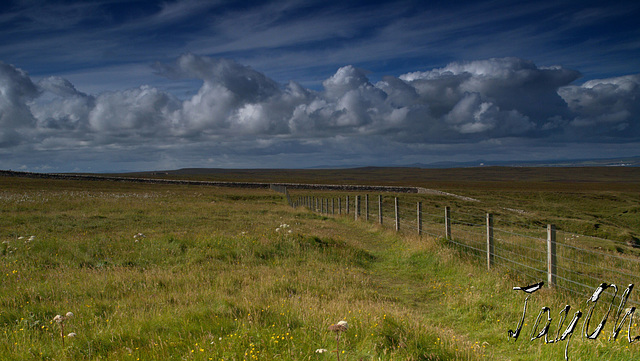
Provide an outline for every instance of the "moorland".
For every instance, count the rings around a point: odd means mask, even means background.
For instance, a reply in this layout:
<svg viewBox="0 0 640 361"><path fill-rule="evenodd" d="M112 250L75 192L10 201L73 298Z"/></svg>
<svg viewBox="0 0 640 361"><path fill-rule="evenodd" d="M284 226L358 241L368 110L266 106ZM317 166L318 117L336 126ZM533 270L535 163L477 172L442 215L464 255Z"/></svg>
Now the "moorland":
<svg viewBox="0 0 640 361"><path fill-rule="evenodd" d="M0 270L4 276L0 292L0 326L7 342L0 343L0 360L336 360L563 360L566 342L555 344L527 340L534 320L528 315L520 340L509 339L506 331L515 327L522 312L522 295L511 288L524 282L518 273L499 268L492 270L439 237L396 232L373 222L354 221L353 217L323 214L288 205L283 194L263 189L0 177ZM449 170L381 169L369 168L353 170L272 171L158 172L146 176L207 180L341 184L412 185L478 199L470 203L451 196L408 195L404 197L424 197L424 202L445 203L471 210L494 211L523 223L555 223L569 231L633 243L640 232L640 173L638 168L524 169L499 168ZM629 360L639 353L638 344L629 344L624 336L609 342L611 322L598 340L585 340L577 334L571 341L571 359ZM529 301L532 311L548 305L555 314L567 303L582 308L586 297L544 287ZM338 339L329 327L343 319L350 326ZM57 324L54 318L72 311L73 317ZM635 322L630 332L640 333ZM527 212L507 212L505 208ZM597 310L599 318L607 310Z"/></svg>

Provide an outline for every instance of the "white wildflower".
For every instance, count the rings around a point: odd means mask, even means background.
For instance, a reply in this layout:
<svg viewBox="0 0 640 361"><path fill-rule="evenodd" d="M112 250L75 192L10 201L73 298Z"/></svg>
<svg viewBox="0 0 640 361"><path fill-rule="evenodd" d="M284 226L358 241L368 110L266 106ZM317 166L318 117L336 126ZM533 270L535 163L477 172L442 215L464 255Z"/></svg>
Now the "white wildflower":
<svg viewBox="0 0 640 361"><path fill-rule="evenodd" d="M74 317L74 314L71 312L67 312L65 316L65 317L69 319Z"/></svg>
<svg viewBox="0 0 640 361"><path fill-rule="evenodd" d="M30 236L28 240L29 241L34 241L36 237L34 236Z"/></svg>
<svg viewBox="0 0 640 361"><path fill-rule="evenodd" d="M345 330L348 329L348 324L347 322L343 320L344 321L340 321L336 324L339 326L345 327L344 328Z"/></svg>
<svg viewBox="0 0 640 361"><path fill-rule="evenodd" d="M319 348L321 349L318 349L314 352L317 353L321 353L319 354L323 353L328 352L328 350L323 348Z"/></svg>
<svg viewBox="0 0 640 361"><path fill-rule="evenodd" d="M72 338L76 336L76 333L74 332L72 332L67 335L68 338Z"/></svg>
<svg viewBox="0 0 640 361"><path fill-rule="evenodd" d="M64 321L64 317L63 316L58 314L58 315L55 316L53 320L54 321L58 323L62 323Z"/></svg>

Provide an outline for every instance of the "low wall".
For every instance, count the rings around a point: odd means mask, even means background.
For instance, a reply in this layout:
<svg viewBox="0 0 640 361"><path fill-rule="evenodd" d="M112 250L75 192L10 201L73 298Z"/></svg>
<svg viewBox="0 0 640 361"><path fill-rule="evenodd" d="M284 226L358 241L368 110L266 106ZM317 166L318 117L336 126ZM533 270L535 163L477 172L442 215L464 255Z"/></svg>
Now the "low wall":
<svg viewBox="0 0 640 361"><path fill-rule="evenodd" d="M73 180L107 181L141 183L160 184L198 185L224 187L247 188L269 188L273 185L286 187L290 190L300 189L311 190L350 191L373 191L399 193L418 193L418 187L378 186L354 185L332 185L312 184L290 183L265 183L243 182L205 181L177 180L142 178L136 178L93 175L70 174L56 173L38 173L0 170L0 176L11 177L22 177L48 179Z"/></svg>

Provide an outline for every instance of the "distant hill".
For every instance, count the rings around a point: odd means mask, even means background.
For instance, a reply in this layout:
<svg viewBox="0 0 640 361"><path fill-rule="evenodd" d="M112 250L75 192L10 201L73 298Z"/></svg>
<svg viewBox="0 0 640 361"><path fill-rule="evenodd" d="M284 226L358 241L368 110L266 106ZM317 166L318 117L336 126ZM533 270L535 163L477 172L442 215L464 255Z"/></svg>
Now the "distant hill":
<svg viewBox="0 0 640 361"><path fill-rule="evenodd" d="M373 168L417 168L434 169L459 168L497 166L504 167L590 167L611 166L640 167L640 155L635 157L594 159L576 159L554 160L518 161L490 161L479 159L479 160L460 162L449 161L428 163L417 163L402 165L381 165ZM367 168L367 166L351 164L338 166L328 165L323 165L306 168L309 169L344 169Z"/></svg>
<svg viewBox="0 0 640 361"><path fill-rule="evenodd" d="M414 164L409 166L420 168L431 168L435 169L440 168L480 167L487 166L518 167L601 167L617 166L630 167L640 167L640 156L634 157L598 159L584 159L562 160L549 160L527 161L493 161L479 160L467 162L440 162L424 164Z"/></svg>

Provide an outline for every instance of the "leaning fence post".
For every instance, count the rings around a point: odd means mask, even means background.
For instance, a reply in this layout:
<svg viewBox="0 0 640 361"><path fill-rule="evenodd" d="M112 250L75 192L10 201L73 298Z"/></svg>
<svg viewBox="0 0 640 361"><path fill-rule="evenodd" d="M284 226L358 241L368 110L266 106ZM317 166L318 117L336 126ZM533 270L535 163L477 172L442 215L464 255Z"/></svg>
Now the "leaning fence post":
<svg viewBox="0 0 640 361"><path fill-rule="evenodd" d="M355 202L354 206L355 210L354 212L355 216L355 220L359 220L358 219L360 212L360 202L361 196L359 195L357 195L355 199Z"/></svg>
<svg viewBox="0 0 640 361"><path fill-rule="evenodd" d="M417 202L417 231L419 236L422 235L422 204L421 202Z"/></svg>
<svg viewBox="0 0 640 361"><path fill-rule="evenodd" d="M399 231L400 229L400 221L399 208L398 197L395 197L395 227L396 231Z"/></svg>
<svg viewBox="0 0 640 361"><path fill-rule="evenodd" d="M549 224L547 227L547 261L548 283L551 288L556 285L557 266L556 249L556 230L555 225Z"/></svg>
<svg viewBox="0 0 640 361"><path fill-rule="evenodd" d="M486 213L487 241L487 269L490 270L494 262L494 252L495 254L494 245L493 219L493 214Z"/></svg>
<svg viewBox="0 0 640 361"><path fill-rule="evenodd" d="M382 202L382 195L379 195L378 198L378 212L379 224L382 225L383 223L383 219Z"/></svg>
<svg viewBox="0 0 640 361"><path fill-rule="evenodd" d="M450 208L451 207L447 206L445 208L445 235L446 239L450 240L451 238L451 223L450 212Z"/></svg>

